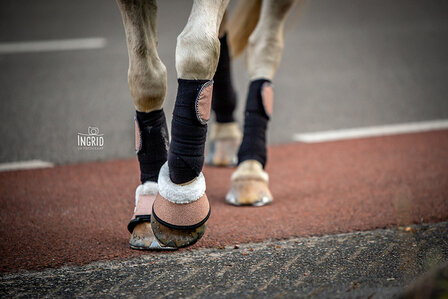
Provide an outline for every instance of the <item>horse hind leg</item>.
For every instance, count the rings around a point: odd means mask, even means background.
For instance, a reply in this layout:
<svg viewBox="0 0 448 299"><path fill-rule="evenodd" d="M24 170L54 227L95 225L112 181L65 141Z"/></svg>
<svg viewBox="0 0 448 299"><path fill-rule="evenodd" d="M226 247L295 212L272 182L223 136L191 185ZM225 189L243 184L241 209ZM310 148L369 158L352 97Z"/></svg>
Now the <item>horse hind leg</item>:
<svg viewBox="0 0 448 299"><path fill-rule="evenodd" d="M154 203L151 224L154 234L161 244L178 248L192 245L203 236L210 213L210 205L205 192L205 181L202 171L204 160L204 151L208 120L210 115L213 86L212 79L216 70L219 54L219 48L218 29L228 2L227 0L195 0L192 9L188 22L177 40L176 53L176 68L178 76L178 89L171 127L171 134L172 138L168 156L168 162L162 167L159 177L159 192Z"/></svg>
<svg viewBox="0 0 448 299"><path fill-rule="evenodd" d="M206 156L206 163L210 165L227 167L228 166L233 166L237 164L237 154L239 146L241 142L242 136L238 123L235 121L234 114L237 102L237 96L233 86L231 71L231 66L230 53L227 39L226 20L226 15L225 13L219 30L220 50L219 62L213 79L214 81L212 109L215 114L215 121L211 126L210 140L208 142L208 150Z"/></svg>
<svg viewBox="0 0 448 299"><path fill-rule="evenodd" d="M135 121L136 139L136 150L139 162L141 185L136 188L134 214L128 225L128 229L131 234L130 247L134 249L162 249L155 239L150 226L150 220L152 212L152 205L158 191L157 181L160 169L167 159L168 133L164 112L162 108L166 93L166 69L159 57L156 49L157 43L157 30L156 26L157 8L155 0L116 0L120 10L125 30L129 60L128 83L131 95L136 111Z"/></svg>
<svg viewBox="0 0 448 299"><path fill-rule="evenodd" d="M261 206L274 201L268 186L268 175L264 169L267 158L266 135L268 122L272 116L273 106L273 88L271 83L279 65L283 48L283 28L287 13L295 0L263 0L260 17L256 27L249 38L247 58L248 71L251 81L249 85L249 90L246 102L244 131L243 138L238 154L238 168L231 176L231 188L226 197L227 202L234 205L246 205Z"/></svg>

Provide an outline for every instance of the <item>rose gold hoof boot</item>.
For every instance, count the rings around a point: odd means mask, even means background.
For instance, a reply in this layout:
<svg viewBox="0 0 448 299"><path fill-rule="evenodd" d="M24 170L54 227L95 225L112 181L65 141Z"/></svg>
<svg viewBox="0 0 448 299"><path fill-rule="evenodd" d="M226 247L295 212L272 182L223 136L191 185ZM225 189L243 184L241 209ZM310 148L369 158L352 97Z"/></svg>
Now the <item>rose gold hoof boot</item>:
<svg viewBox="0 0 448 299"><path fill-rule="evenodd" d="M226 202L233 205L241 206L245 205L256 206L262 206L270 203L274 200L268 186L268 174L263 169L260 162L253 160L248 160L241 163L236 171L232 174L231 183L231 188L226 197Z"/></svg>
<svg viewBox="0 0 448 299"><path fill-rule="evenodd" d="M151 218L152 206L156 196L158 188L157 187L157 183L151 182L147 182L144 184L139 186L136 191L136 203L133 217L128 225L128 229L131 234L131 237L129 242L131 249L144 250L172 250L177 248L166 247L158 243L152 231L150 222Z"/></svg>
<svg viewBox="0 0 448 299"><path fill-rule="evenodd" d="M208 200L205 194L200 198L192 203L182 204L177 204L171 202L159 195L154 203L153 212L151 219L151 226L155 236L162 245L171 247L180 248L189 246L194 244L205 234L206 224L210 214L210 208Z"/></svg>
<svg viewBox="0 0 448 299"><path fill-rule="evenodd" d="M159 191L153 205L151 221L151 226L155 237L161 245L178 248L190 246L197 242L204 235L206 228L206 223L210 215L210 207L208 199L205 193L205 180L202 173L190 183L182 185L173 184L169 177L168 166L166 162L162 167L159 176Z"/></svg>
<svg viewBox="0 0 448 299"><path fill-rule="evenodd" d="M214 123L212 127L212 131L210 139L209 148L208 153L206 159L206 163L210 165L226 167L233 166L237 165L237 154L241 141L242 135L237 123L233 122L231 123Z"/></svg>

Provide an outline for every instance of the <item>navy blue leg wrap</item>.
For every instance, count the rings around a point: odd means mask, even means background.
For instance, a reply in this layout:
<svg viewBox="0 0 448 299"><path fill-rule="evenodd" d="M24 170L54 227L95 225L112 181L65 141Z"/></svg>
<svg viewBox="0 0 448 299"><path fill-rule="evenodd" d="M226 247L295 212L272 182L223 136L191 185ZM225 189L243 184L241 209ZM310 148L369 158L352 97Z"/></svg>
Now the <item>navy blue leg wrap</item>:
<svg viewBox="0 0 448 299"><path fill-rule="evenodd" d="M265 79L260 79L250 82L245 111L244 130L243 139L238 154L238 162L239 164L247 160L258 160L264 167L267 159L266 136L267 125L269 120L269 117L264 108L261 94L262 90L263 84L271 82Z"/></svg>
<svg viewBox="0 0 448 299"><path fill-rule="evenodd" d="M144 183L147 181L157 182L159 173L161 167L167 160L167 153L169 141L166 121L164 112L163 109L154 111L148 113L136 111L136 118L140 131L140 147L137 152L138 159L141 173L141 182Z"/></svg>
<svg viewBox="0 0 448 299"><path fill-rule="evenodd" d="M232 83L231 72L231 63L229 55L229 50L227 42L227 35L220 38L220 55L214 80L212 108L215 113L217 122L222 123L234 122L235 120L233 114L236 107L237 99Z"/></svg>
<svg viewBox="0 0 448 299"><path fill-rule="evenodd" d="M170 146L168 158L168 162L170 177L171 181L176 184L180 184L188 182L192 180L198 176L202 170L204 162L204 151L207 129L207 125L200 122L197 117L196 112L196 99L202 87L209 80L190 80L178 79L178 91L172 119L171 133L172 139Z"/></svg>

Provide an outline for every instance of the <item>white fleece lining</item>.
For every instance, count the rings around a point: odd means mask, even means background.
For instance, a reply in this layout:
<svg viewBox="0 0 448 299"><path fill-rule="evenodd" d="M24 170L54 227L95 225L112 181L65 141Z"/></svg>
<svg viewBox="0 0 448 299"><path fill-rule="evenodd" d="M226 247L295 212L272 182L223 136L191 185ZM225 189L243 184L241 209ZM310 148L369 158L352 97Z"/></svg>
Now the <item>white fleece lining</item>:
<svg viewBox="0 0 448 299"><path fill-rule="evenodd" d="M138 202L140 194L141 195L156 195L158 191L158 184L154 182L148 181L143 184L139 185L136 189L135 196L135 205L134 212L135 212Z"/></svg>
<svg viewBox="0 0 448 299"><path fill-rule="evenodd" d="M168 163L166 162L162 167L159 174L158 183L159 191L160 195L169 201L176 204L185 204L193 202L197 200L202 197L205 193L206 188L205 179L202 172L199 175L194 181L186 185L178 185L174 183L170 180L169 173Z"/></svg>

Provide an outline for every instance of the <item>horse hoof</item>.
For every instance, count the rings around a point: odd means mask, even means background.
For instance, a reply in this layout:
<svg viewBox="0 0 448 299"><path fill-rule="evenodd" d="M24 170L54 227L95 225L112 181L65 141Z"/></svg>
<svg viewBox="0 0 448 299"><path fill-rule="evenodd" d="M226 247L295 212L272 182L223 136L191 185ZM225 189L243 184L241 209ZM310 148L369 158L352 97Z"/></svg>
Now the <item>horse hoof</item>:
<svg viewBox="0 0 448 299"><path fill-rule="evenodd" d="M177 229L169 227L161 223L154 217L152 217L151 222L151 226L158 241L165 246L176 248L181 248L193 245L199 240L201 239L205 232L206 228L206 222L198 227L190 229Z"/></svg>
<svg viewBox="0 0 448 299"><path fill-rule="evenodd" d="M247 160L240 164L238 168L232 176L231 183L231 188L226 197L226 202L230 204L240 206L244 205L255 206L262 206L270 203L273 201L273 197L268 187L268 175L262 168L261 163L254 160Z"/></svg>
<svg viewBox="0 0 448 299"><path fill-rule="evenodd" d="M148 222L144 222L136 225L133 230L129 243L131 248L133 249L144 250L150 249L150 246L154 240L154 236L152 232L150 223Z"/></svg>
<svg viewBox="0 0 448 299"><path fill-rule="evenodd" d="M270 192L266 183L262 181L249 179L245 180L238 180L232 182L231 190L229 192L226 197L226 202L230 204L239 206L244 205L258 206L262 206L272 202L273 200L272 194Z"/></svg>
<svg viewBox="0 0 448 299"><path fill-rule="evenodd" d="M206 162L209 165L221 167L229 167L237 165L237 158L236 154L239 145L239 141L235 141L234 139L222 139L220 140L214 140L210 141L210 145L209 154Z"/></svg>
<svg viewBox="0 0 448 299"><path fill-rule="evenodd" d="M178 248L186 247L194 244L204 235L206 228L206 223L210 215L210 205L207 197L205 193L205 179L202 173L191 182L181 185L174 184L169 177L169 170L166 162L160 170L159 179L159 191L152 206L151 225L155 238L164 246L168 246Z"/></svg>
<svg viewBox="0 0 448 299"><path fill-rule="evenodd" d="M171 250L176 248L172 248L161 246L156 240L152 231L150 222L153 203L156 197L158 191L158 187L157 183L151 182L147 182L141 185L136 188L134 215L128 225L128 229L131 234L129 244L132 249L143 250L160 250L167 249Z"/></svg>
<svg viewBox="0 0 448 299"><path fill-rule="evenodd" d="M208 200L205 194L197 200L186 204L178 204L170 202L159 194L156 198L153 208L153 213L151 219L151 226L155 237L162 245L171 247L180 248L192 245L202 238L206 229L206 223L210 214L210 208Z"/></svg>
<svg viewBox="0 0 448 299"><path fill-rule="evenodd" d="M237 154L241 141L241 133L239 129L238 124L234 122L235 123L215 123L212 128L212 130L209 149L206 161L207 164L215 166L221 166L225 167L234 166L237 164Z"/></svg>
<svg viewBox="0 0 448 299"><path fill-rule="evenodd" d="M176 250L176 247L166 246L160 244L154 236L151 226L150 222L143 222L145 223L140 223L136 225L132 233L129 243L131 249L140 250Z"/></svg>

